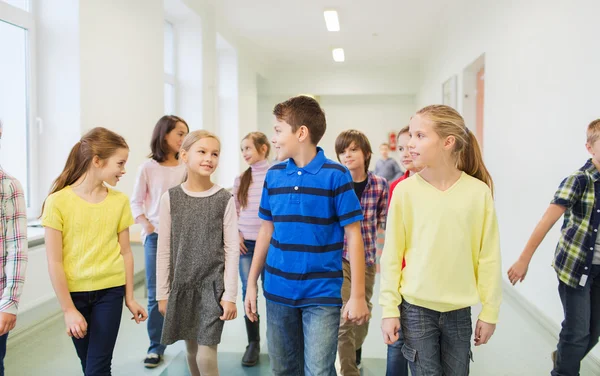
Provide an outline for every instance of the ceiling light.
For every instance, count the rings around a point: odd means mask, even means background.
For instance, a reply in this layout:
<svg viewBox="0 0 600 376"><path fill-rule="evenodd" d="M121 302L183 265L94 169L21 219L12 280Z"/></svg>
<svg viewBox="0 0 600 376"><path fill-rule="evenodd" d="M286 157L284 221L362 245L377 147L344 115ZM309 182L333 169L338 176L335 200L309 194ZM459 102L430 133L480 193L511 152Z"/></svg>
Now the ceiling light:
<svg viewBox="0 0 600 376"><path fill-rule="evenodd" d="M332 52L334 61L337 62L344 62L345 60L345 56L343 48L334 48Z"/></svg>
<svg viewBox="0 0 600 376"><path fill-rule="evenodd" d="M340 26L337 11L333 10L327 10L329 11L324 11L324 16L326 23L327 30L331 32L336 31L340 31Z"/></svg>

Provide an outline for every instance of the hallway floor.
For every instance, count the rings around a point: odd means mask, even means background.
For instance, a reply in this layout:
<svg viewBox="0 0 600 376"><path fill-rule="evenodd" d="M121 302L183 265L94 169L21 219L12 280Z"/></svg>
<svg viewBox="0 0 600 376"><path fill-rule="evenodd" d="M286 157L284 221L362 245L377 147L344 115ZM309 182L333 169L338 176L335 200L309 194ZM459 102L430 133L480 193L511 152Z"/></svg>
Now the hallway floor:
<svg viewBox="0 0 600 376"><path fill-rule="evenodd" d="M488 345L478 348L473 348L474 354L471 375L492 376L549 375L551 367L550 354L555 347L555 339L523 310L509 295L505 294L500 320L496 333ZM10 341L5 361L6 375L25 375L38 376L59 375L64 376L81 375L81 369L70 338L65 333L62 317L57 317L34 335ZM162 366L152 370L145 369L142 364L147 344L145 325L137 325L130 320L130 313L125 309L113 361L113 376L149 375L160 376L187 375L184 346L181 342L169 347L165 355L165 361ZM224 376L251 375L269 375L266 341L262 343L261 367L242 368L239 363L246 344L246 337L243 319L239 318L226 324L221 345L219 360L220 373ZM367 376L384 375L386 348L382 341L379 326L381 314L375 295L373 317L370 327L370 333L363 347L364 366L363 375ZM585 361L580 375L587 376L595 375L589 365ZM140 302L144 301L144 289L137 289L136 295ZM266 327L262 324L261 331L262 338L266 338ZM265 312L264 301L259 302L260 312ZM474 322L478 312L474 309ZM241 302L237 306L241 314Z"/></svg>

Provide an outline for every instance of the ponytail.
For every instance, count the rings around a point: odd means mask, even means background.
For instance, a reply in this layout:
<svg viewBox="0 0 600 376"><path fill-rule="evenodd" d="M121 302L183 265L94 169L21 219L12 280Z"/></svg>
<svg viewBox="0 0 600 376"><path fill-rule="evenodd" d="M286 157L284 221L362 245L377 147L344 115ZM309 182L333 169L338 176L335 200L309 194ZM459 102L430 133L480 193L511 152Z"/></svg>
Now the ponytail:
<svg viewBox="0 0 600 376"><path fill-rule="evenodd" d="M240 184L239 189L237 193L237 198L240 204L240 208L246 208L248 204L249 187L253 181L252 176L252 170L250 166L249 168L245 170L240 179Z"/></svg>
<svg viewBox="0 0 600 376"><path fill-rule="evenodd" d="M467 129L468 139L467 143L463 152L459 154L459 158L457 162L457 168L485 183L490 188L493 196L494 190L493 180L484 163L480 147L476 137L473 132Z"/></svg>

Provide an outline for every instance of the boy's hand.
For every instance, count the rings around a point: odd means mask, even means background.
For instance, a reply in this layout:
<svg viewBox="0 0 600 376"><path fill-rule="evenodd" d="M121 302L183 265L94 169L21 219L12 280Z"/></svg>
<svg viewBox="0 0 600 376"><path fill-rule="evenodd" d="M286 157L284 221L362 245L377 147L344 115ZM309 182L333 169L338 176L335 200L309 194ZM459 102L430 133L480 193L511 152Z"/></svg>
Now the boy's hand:
<svg viewBox="0 0 600 376"><path fill-rule="evenodd" d="M513 286L518 282L523 282L526 276L528 269L529 262L524 260L520 259L514 263L508 271L508 277Z"/></svg>
<svg viewBox="0 0 600 376"><path fill-rule="evenodd" d="M222 316L219 318L223 321L227 321L235 319L237 317L237 313L236 304L232 302L221 300L220 304L221 304L222 307L224 312Z"/></svg>
<svg viewBox="0 0 600 376"><path fill-rule="evenodd" d="M343 320L349 320L357 325L361 325L365 323L369 320L370 313L368 309L367 304L364 298L363 299L351 298L347 303L344 310L343 315Z"/></svg>
<svg viewBox="0 0 600 376"><path fill-rule="evenodd" d="M168 301L165 299L166 300L162 300L158 301L158 307L159 311L163 317L166 316L167 304Z"/></svg>
<svg viewBox="0 0 600 376"><path fill-rule="evenodd" d="M126 302L127 309L128 308L133 315L132 319L133 321L134 319L137 324L146 320L148 316L147 313L142 306L138 304L136 300L132 300L128 302Z"/></svg>
<svg viewBox="0 0 600 376"><path fill-rule="evenodd" d="M494 333L497 324L492 324L488 323L478 320L476 325L475 336L474 342L476 347L482 345L487 344L487 343Z"/></svg>
<svg viewBox="0 0 600 376"><path fill-rule="evenodd" d="M398 341L399 337L398 333L400 329L400 318L383 318L382 321L381 328L383 336L384 344L391 345L397 341Z"/></svg>
<svg viewBox="0 0 600 376"><path fill-rule="evenodd" d="M9 332L15 327L16 323L16 315L10 313L0 312L0 336L2 336Z"/></svg>
<svg viewBox="0 0 600 376"><path fill-rule="evenodd" d="M256 283L248 283L246 293L246 298L244 303L246 315L251 322L254 322L258 320L257 309L256 305L257 297L257 287Z"/></svg>

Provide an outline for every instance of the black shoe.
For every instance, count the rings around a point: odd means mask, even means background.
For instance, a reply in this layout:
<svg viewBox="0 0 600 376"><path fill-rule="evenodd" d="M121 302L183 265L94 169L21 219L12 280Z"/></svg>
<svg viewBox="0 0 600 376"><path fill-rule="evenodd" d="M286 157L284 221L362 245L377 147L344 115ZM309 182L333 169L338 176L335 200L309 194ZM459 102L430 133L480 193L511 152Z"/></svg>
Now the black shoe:
<svg viewBox="0 0 600 376"><path fill-rule="evenodd" d="M356 350L356 365L359 370L362 368L361 360L362 354L362 348L360 348Z"/></svg>
<svg viewBox="0 0 600 376"><path fill-rule="evenodd" d="M150 353L149 355L148 353L144 361L144 366L147 368L155 368L159 366L163 359L163 356L158 354Z"/></svg>
<svg viewBox="0 0 600 376"><path fill-rule="evenodd" d="M246 316L245 319L246 327L248 339L248 345L242 360L242 365L246 367L250 367L254 366L258 363L260 354L260 328L259 321L251 322Z"/></svg>

